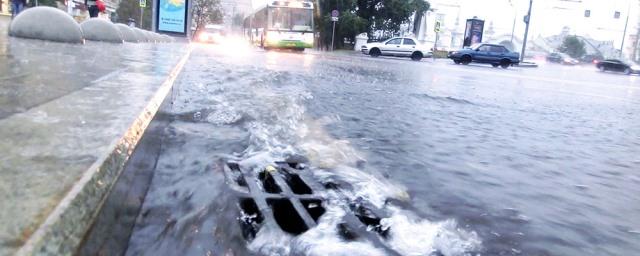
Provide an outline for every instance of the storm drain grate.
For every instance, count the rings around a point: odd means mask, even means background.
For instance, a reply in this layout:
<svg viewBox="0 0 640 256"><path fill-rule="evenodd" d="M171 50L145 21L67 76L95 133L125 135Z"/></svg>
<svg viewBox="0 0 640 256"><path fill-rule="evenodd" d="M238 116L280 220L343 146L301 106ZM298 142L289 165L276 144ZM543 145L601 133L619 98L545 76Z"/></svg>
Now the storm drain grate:
<svg viewBox="0 0 640 256"><path fill-rule="evenodd" d="M331 190L338 192L349 185L330 182L321 184L315 180L311 174L309 167L302 163L292 162L277 162L272 166L268 166L257 173L249 170L243 170L238 163L228 162L223 165L228 185L238 193L238 204L239 215L238 219L244 238L251 241L264 225L276 225L282 230L293 235L299 235L316 226L325 212L324 201L320 192ZM384 241L387 237L389 229L381 224L381 220L385 214L363 200L349 201L345 196L342 201L346 201L344 207L351 213L344 216L342 222L336 226L337 235L346 241L367 240L373 242L376 247L385 249L388 255L399 255L387 246Z"/></svg>
<svg viewBox="0 0 640 256"><path fill-rule="evenodd" d="M315 225L325 211L322 198L314 193L314 190L300 173L305 171L302 164L281 162L265 168L256 174L250 171L242 170L237 163L230 162L225 164L225 174L230 185L240 194L238 206L240 213L239 219L245 239L253 239L261 226L270 221L278 226L284 231L296 235L303 233Z"/></svg>

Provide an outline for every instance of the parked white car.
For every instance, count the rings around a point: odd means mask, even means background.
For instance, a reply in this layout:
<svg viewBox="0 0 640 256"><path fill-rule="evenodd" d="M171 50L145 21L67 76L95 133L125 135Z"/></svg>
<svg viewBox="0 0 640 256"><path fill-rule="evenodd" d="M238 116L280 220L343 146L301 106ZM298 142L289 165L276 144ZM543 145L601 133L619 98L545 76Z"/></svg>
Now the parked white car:
<svg viewBox="0 0 640 256"><path fill-rule="evenodd" d="M365 44L361 48L362 53L374 57L383 56L381 55L388 56L409 57L415 61L420 61L424 57L431 56L432 52L428 46L419 43L415 38L407 37L395 37L385 41Z"/></svg>

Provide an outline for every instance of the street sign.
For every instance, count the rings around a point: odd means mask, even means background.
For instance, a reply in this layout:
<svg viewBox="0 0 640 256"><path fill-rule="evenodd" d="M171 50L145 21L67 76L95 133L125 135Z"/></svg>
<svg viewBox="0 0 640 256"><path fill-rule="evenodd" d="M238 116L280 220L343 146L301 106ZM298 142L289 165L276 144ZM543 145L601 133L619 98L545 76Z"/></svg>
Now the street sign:
<svg viewBox="0 0 640 256"><path fill-rule="evenodd" d="M146 0L139 0L139 6L143 8L147 7L146 6Z"/></svg>
<svg viewBox="0 0 640 256"><path fill-rule="evenodd" d="M435 24L434 30L436 33L440 32L441 25L440 21L436 21Z"/></svg>
<svg viewBox="0 0 640 256"><path fill-rule="evenodd" d="M335 31L336 22L340 19L338 18L339 14L339 11L337 10L333 10L331 13L331 18L333 25L332 33L331 46L331 51L335 50L334 49L334 45Z"/></svg>

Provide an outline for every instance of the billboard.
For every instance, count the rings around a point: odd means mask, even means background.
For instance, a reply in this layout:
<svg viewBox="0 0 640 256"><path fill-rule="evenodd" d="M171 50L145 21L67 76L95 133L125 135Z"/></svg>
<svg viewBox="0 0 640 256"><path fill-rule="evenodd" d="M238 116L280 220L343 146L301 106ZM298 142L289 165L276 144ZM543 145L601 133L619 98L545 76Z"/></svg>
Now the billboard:
<svg viewBox="0 0 640 256"><path fill-rule="evenodd" d="M484 24L484 20L474 19L467 19L464 37L463 47L465 47L478 43L482 42Z"/></svg>
<svg viewBox="0 0 640 256"><path fill-rule="evenodd" d="M157 13L156 30L160 32L172 33L186 35L187 31L187 13L188 0L158 0L159 4L157 9Z"/></svg>

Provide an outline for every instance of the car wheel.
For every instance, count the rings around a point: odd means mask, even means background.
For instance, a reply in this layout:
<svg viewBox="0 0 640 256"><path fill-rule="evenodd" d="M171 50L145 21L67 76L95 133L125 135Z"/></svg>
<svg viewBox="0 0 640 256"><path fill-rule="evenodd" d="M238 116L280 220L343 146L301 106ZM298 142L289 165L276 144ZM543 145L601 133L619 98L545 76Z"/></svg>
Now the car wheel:
<svg viewBox="0 0 640 256"><path fill-rule="evenodd" d="M411 59L415 61L420 61L423 57L422 53L418 52L415 52L411 55Z"/></svg>
<svg viewBox="0 0 640 256"><path fill-rule="evenodd" d="M504 69L507 69L511 64L512 63L508 60L503 60L500 62L500 66Z"/></svg>
<svg viewBox="0 0 640 256"><path fill-rule="evenodd" d="M598 68L601 72L605 72L606 70L607 69L603 66L599 66Z"/></svg>
<svg viewBox="0 0 640 256"><path fill-rule="evenodd" d="M370 50L369 55L372 57L379 57L381 54L380 50L378 48L374 48Z"/></svg>
<svg viewBox="0 0 640 256"><path fill-rule="evenodd" d="M491 65L495 68L499 66L499 64L492 63Z"/></svg>
<svg viewBox="0 0 640 256"><path fill-rule="evenodd" d="M463 56L460 60L460 62L464 65L468 65L472 60L471 56L467 55Z"/></svg>
<svg viewBox="0 0 640 256"><path fill-rule="evenodd" d="M630 68L626 68L624 71L625 76L626 75L630 75L631 73L631 69Z"/></svg>
<svg viewBox="0 0 640 256"><path fill-rule="evenodd" d="M460 64L462 62L459 60L455 60L454 58L453 62L456 64Z"/></svg>

